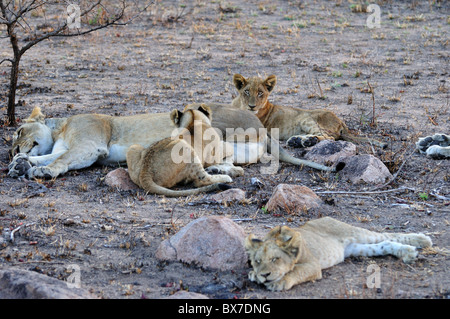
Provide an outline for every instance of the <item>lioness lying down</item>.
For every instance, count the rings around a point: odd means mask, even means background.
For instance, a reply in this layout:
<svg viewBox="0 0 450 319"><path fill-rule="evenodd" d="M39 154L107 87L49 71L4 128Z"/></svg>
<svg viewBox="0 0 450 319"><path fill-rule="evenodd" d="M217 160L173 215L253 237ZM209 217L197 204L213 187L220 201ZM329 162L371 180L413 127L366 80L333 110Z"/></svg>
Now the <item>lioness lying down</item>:
<svg viewBox="0 0 450 319"><path fill-rule="evenodd" d="M233 154L231 146L222 140L220 135L211 136L217 131L213 130L206 134L207 130L211 128L211 112L208 107L203 106L196 110L188 110L183 113L177 110L171 111L171 118L174 124L180 129L177 135L190 137L185 139L179 139L175 136L158 141L147 148L137 145L132 145L126 155L129 174L134 183L145 189L147 192L167 196L186 196L219 189L229 189L226 185L220 184L232 182L231 178L227 175L210 175L205 171L204 165L213 165L216 152L222 152L229 156ZM192 183L198 188L186 190L170 190L169 188L181 183ZM242 175L243 171L241 167L234 167L234 175ZM182 156L177 158L182 150ZM210 136L207 141L206 135Z"/></svg>
<svg viewBox="0 0 450 319"><path fill-rule="evenodd" d="M249 274L249 279L258 283L263 284L270 290L275 291L287 290L294 286L303 282L321 279L323 269L331 267L343 261L345 257L360 256L374 256L393 255L401 259L406 263L413 262L417 256L417 248L431 247L432 243L430 238L422 234L380 233L349 225L329 217L325 217L307 222L302 227L294 229L286 226L277 226L267 234L263 240L256 239L254 235L250 235L246 238L245 245L253 269Z"/></svg>
<svg viewBox="0 0 450 319"><path fill-rule="evenodd" d="M36 106L24 124L20 126L14 134L11 152L14 157L9 166L8 176L17 177L25 175L30 178L37 177L54 178L69 171L88 167L95 163L103 165L114 165L126 163L126 152L131 145L136 144L146 147L160 140L170 137L172 133L177 127L170 118L170 113L156 113L119 117L96 114L85 114L77 115L66 118L54 118L46 119L40 108ZM233 175L234 167L231 161L209 167L216 173Z"/></svg>
<svg viewBox="0 0 450 319"><path fill-rule="evenodd" d="M370 142L377 146L386 147L387 144L371 139L355 136L350 133L345 123L340 119L331 111L321 109L311 110L275 105L271 103L268 99L276 84L277 80L275 75L271 75L264 79L257 77L245 78L239 74L234 74L233 81L235 86L239 94L232 102L232 106L236 108L245 109L253 111L267 129L279 128L279 140L287 140L288 145L294 147L307 147L312 146L322 140L327 139L336 140L341 139L353 142Z"/></svg>

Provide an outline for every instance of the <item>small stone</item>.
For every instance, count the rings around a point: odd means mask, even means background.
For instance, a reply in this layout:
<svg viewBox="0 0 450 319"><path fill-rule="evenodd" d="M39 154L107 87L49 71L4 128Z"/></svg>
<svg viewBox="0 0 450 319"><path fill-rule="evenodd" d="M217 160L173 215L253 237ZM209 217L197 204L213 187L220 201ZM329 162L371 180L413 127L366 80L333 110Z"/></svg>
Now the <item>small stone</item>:
<svg viewBox="0 0 450 319"><path fill-rule="evenodd" d="M280 184L274 189L273 193L266 206L268 212L274 212L280 210L293 214L306 211L310 209L319 207L322 203L320 197L315 194L312 190L305 186L297 185L284 184Z"/></svg>
<svg viewBox="0 0 450 319"><path fill-rule="evenodd" d="M116 188L120 190L126 191L131 190L135 190L139 189L139 186L134 183L131 179L129 175L127 170L123 168L118 168L108 173L105 178L105 184L111 187Z"/></svg>
<svg viewBox="0 0 450 319"><path fill-rule="evenodd" d="M217 193L211 196L211 199L217 202L221 203L240 202L246 199L246 192L241 189L237 188L233 188L231 189Z"/></svg>

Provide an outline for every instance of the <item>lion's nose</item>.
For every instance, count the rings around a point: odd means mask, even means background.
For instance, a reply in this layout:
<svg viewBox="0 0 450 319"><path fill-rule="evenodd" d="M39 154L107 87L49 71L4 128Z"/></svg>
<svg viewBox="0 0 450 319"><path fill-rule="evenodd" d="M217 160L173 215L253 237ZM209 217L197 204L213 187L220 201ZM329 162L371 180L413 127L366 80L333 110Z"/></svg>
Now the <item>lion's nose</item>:
<svg viewBox="0 0 450 319"><path fill-rule="evenodd" d="M257 105L250 105L249 103L249 106L248 104L249 108L253 110L256 106Z"/></svg>
<svg viewBox="0 0 450 319"><path fill-rule="evenodd" d="M269 277L271 273L272 272L267 272L269 273L261 273L260 276L261 276L265 279L267 279L267 277Z"/></svg>

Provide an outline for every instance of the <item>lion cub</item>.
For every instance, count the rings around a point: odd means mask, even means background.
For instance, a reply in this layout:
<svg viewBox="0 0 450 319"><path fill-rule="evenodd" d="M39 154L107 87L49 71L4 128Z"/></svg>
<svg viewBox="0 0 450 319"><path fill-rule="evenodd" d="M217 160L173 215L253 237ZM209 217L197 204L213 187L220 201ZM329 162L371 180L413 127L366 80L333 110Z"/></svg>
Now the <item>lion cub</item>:
<svg viewBox="0 0 450 319"><path fill-rule="evenodd" d="M287 290L300 283L320 279L322 275L321 270L335 265L343 261L345 257L358 256L381 256L390 254L402 259L406 263L413 262L417 256L416 248L430 247L432 243L430 238L422 234L380 233L349 225L329 217L325 217L307 222L302 227L294 229L284 226L277 226L267 234L263 240L256 239L253 234L246 237L245 246L253 269L249 274L249 280L264 284L269 290L276 291Z"/></svg>
<svg viewBox="0 0 450 319"><path fill-rule="evenodd" d="M239 93L232 103L233 107L254 111L256 115L267 129L279 128L279 140L287 140L287 144L292 147L307 147L312 146L322 140L327 139L336 140L341 139L353 142L370 142L378 146L385 148L387 144L371 139L354 136L349 131L345 123L340 119L331 111L321 109L311 110L275 105L271 103L268 99L276 84L277 80L276 75L271 75L264 79L257 77L245 78L239 74L234 74L233 81L235 86Z"/></svg>
<svg viewBox="0 0 450 319"><path fill-rule="evenodd" d="M229 187L220 183L229 183L233 181L229 175L210 175L204 170L204 165L214 164L213 158L203 155L206 144L203 135L207 129L211 128L211 112L208 106L203 106L196 110L190 110L183 112L176 110L172 111L170 116L174 124L180 129L174 138L166 138L146 148L139 145L132 145L127 152L126 157L129 174L133 182L150 193L168 196L186 196L208 191L229 189ZM193 182L194 186L199 188L185 190L174 190L168 189L178 184ZM226 145L220 145L223 141L216 137L212 142L216 150L226 148ZM190 143L185 139L179 139L186 134L190 137ZM203 134L196 140L195 134ZM181 150L183 151L182 158L178 158ZM243 170L241 168L235 167L235 169ZM194 143L199 141L199 146Z"/></svg>

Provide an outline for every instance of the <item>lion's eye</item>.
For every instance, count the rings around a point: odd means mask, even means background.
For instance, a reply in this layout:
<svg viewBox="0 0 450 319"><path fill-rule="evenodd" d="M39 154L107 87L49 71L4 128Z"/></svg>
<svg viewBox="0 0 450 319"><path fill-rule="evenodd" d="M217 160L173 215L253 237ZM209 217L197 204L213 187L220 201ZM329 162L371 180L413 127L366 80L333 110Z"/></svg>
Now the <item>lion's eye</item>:
<svg viewBox="0 0 450 319"><path fill-rule="evenodd" d="M271 261L273 262L276 262L279 258L280 257L274 257L274 259L273 257Z"/></svg>
<svg viewBox="0 0 450 319"><path fill-rule="evenodd" d="M258 264L262 263L261 262L261 260L258 259L254 261L257 263Z"/></svg>
<svg viewBox="0 0 450 319"><path fill-rule="evenodd" d="M258 97L262 97L263 96L263 92L261 91L258 92Z"/></svg>
<svg viewBox="0 0 450 319"><path fill-rule="evenodd" d="M244 90L244 94L248 96L250 95L250 94L249 90Z"/></svg>

